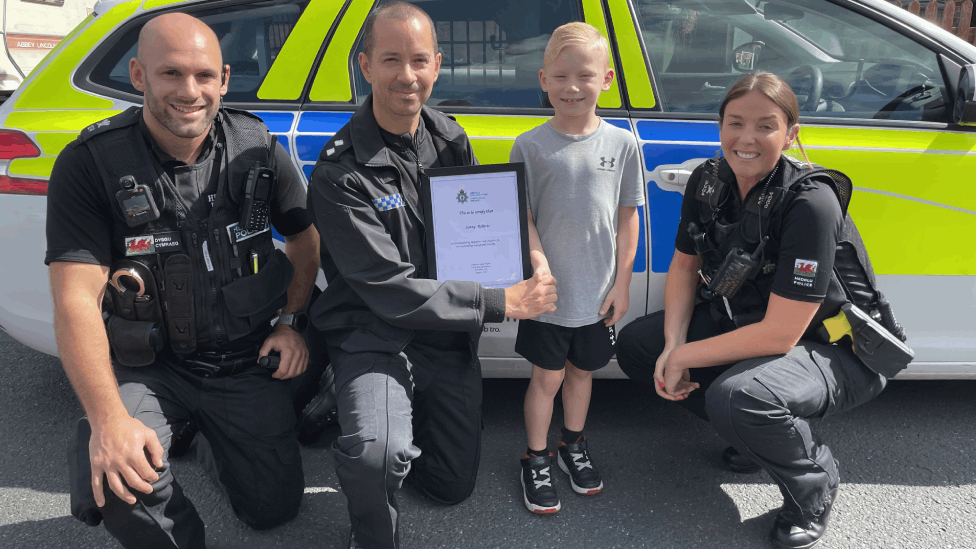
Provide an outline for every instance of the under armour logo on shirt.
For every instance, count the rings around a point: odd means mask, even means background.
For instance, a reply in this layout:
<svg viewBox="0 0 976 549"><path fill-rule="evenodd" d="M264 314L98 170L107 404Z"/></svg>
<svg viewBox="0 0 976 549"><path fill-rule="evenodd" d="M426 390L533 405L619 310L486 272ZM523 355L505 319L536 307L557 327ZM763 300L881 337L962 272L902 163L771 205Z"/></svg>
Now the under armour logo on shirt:
<svg viewBox="0 0 976 549"><path fill-rule="evenodd" d="M609 164L609 168L614 168L615 158L616 157L612 157L610 158L612 159L608 160L604 157L600 157L601 159L601 167L606 167L607 164Z"/></svg>
<svg viewBox="0 0 976 549"><path fill-rule="evenodd" d="M375 207L380 211L388 211L394 209L403 207L404 205L401 195L398 193L395 194L371 200Z"/></svg>

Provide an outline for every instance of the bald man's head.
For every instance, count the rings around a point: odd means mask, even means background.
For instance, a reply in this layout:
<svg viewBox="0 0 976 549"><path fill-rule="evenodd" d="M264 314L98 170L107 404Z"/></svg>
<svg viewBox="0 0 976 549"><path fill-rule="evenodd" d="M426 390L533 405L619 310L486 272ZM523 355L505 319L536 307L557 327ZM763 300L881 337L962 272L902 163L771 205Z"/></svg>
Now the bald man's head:
<svg viewBox="0 0 976 549"><path fill-rule="evenodd" d="M151 19L140 32L137 57L130 60L130 77L135 88L144 93L145 101L144 119L157 141L168 139L196 139L208 131L220 106L220 98L226 93L229 68L223 65L219 42L214 32L202 21L183 13L170 13Z"/></svg>
<svg viewBox="0 0 976 549"><path fill-rule="evenodd" d="M172 13L162 15L152 19L145 24L139 35L137 58L145 64L145 56L159 51L159 47L172 43L176 44L194 42L205 44L208 49L213 48L213 53L217 54L218 64L222 65L222 56L217 36L210 27L195 17L182 13Z"/></svg>

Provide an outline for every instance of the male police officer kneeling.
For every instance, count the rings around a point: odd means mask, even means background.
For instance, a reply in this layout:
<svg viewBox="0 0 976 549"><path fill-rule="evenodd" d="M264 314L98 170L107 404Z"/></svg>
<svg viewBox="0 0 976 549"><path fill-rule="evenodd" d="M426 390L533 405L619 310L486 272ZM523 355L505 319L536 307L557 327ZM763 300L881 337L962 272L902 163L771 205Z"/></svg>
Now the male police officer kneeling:
<svg viewBox="0 0 976 549"><path fill-rule="evenodd" d="M352 543L369 549L398 546L398 515L395 493L409 472L409 481L434 500L450 504L464 500L474 488L481 450L481 370L476 347L485 322L501 322L505 317L530 318L555 309L555 279L545 272L507 289L487 289L474 282L432 280L428 272L422 213L417 188L424 183L424 169L436 166L470 165L476 162L464 130L449 117L425 107L441 62L431 19L421 9L405 3L383 5L367 19L360 65L373 90L363 105L324 148L310 180L309 200L323 240L322 263L329 285L312 307L313 323L323 331L336 377L341 435L334 445L337 474L348 501L352 524Z"/></svg>
<svg viewBox="0 0 976 549"><path fill-rule="evenodd" d="M303 306L317 270L318 237L305 210L305 195L296 169L280 146L275 147L264 123L247 113L221 108L231 68L223 65L217 37L205 24L185 14L168 14L149 21L140 34L138 57L129 61L132 84L145 94L145 108L133 108L89 127L60 154L52 173L48 205L48 252L58 346L63 365L87 413L70 448L73 514L93 526L104 518L107 530L126 547L204 547L204 524L172 475L167 456L173 437L191 420L210 443L218 479L240 520L257 529L274 527L296 516L304 485L291 398L285 380L306 369L308 355L302 336L287 323ZM279 351L281 364L273 375L258 366L258 356ZM274 249L263 205L271 222L286 239L286 255ZM273 334L270 320L280 308L283 314ZM256 166L275 167L278 183L266 169L250 172ZM108 291L104 314L99 306ZM242 209L250 223L242 227Z"/></svg>

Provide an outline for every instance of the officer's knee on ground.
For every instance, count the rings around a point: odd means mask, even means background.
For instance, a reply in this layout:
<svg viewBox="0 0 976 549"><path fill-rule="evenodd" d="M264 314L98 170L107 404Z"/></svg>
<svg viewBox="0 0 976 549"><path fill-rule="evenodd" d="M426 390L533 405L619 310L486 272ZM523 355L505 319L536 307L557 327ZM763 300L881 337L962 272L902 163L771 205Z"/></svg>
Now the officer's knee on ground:
<svg viewBox="0 0 976 549"><path fill-rule="evenodd" d="M243 501L236 502L232 505L237 516L243 523L255 530L265 530L277 527L297 517L304 490L304 483L297 483L279 490L273 495L269 494Z"/></svg>
<svg viewBox="0 0 976 549"><path fill-rule="evenodd" d="M410 475L410 484L438 503L449 505L454 505L460 503L470 497L475 487L475 479L440 478L418 471Z"/></svg>

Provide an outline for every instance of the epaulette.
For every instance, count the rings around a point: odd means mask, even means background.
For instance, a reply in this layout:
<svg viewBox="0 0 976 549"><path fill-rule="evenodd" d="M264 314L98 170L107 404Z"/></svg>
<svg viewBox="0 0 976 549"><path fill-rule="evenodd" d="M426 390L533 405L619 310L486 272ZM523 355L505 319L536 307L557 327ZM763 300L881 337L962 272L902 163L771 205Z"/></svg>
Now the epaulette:
<svg viewBox="0 0 976 549"><path fill-rule="evenodd" d="M137 123L141 114L141 107L133 106L123 112L109 118L93 123L81 131L78 138L83 142L97 135L113 130L126 127Z"/></svg>
<svg viewBox="0 0 976 549"><path fill-rule="evenodd" d="M320 160L336 161L342 153L350 149L352 145L349 132L341 130L331 138L323 148L320 156Z"/></svg>
<svg viewBox="0 0 976 549"><path fill-rule="evenodd" d="M248 111L244 110L237 109L224 106L226 107L222 107L222 110L230 114L233 114L241 116L245 116L264 123L263 119L256 115Z"/></svg>

